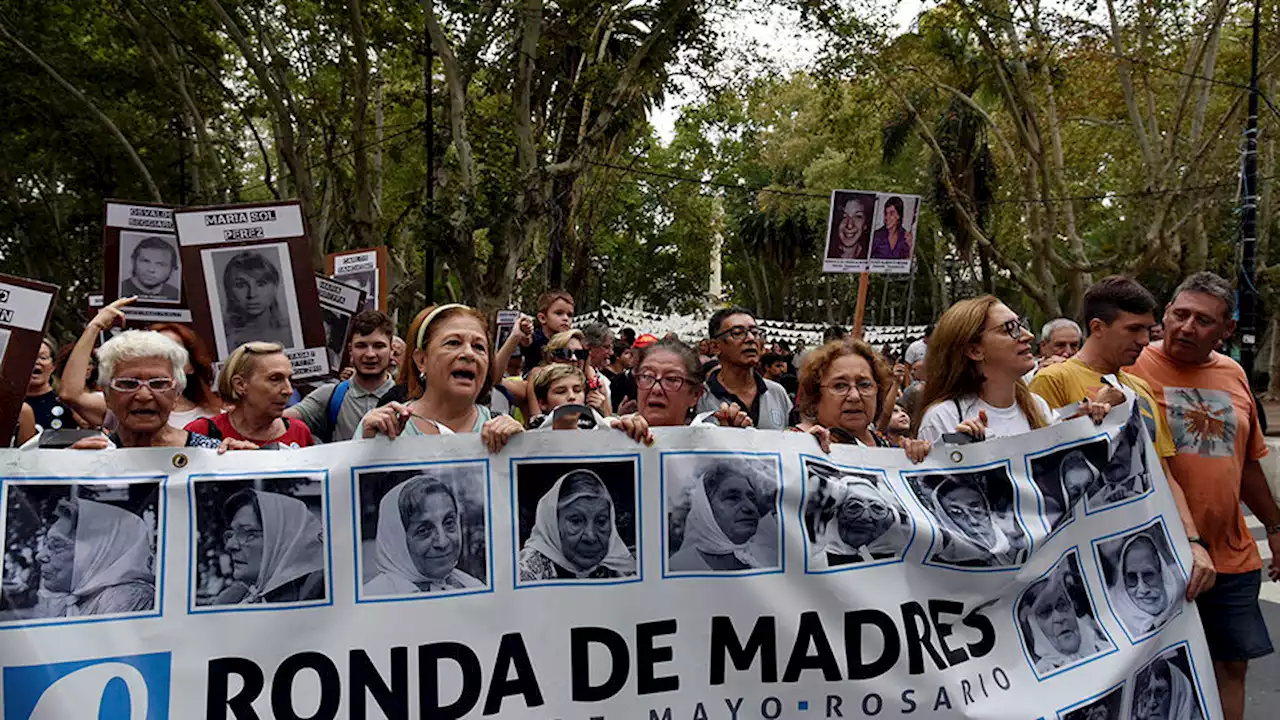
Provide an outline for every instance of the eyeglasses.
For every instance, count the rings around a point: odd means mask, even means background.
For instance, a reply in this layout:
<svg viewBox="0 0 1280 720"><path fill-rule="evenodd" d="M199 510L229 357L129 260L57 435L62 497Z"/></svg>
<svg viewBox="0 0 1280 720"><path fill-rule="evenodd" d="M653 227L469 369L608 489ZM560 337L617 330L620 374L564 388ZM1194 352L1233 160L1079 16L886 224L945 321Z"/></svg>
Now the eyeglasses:
<svg viewBox="0 0 1280 720"><path fill-rule="evenodd" d="M583 349L577 350L573 350L566 348L562 348L556 350L550 351L550 357L555 360L562 361L570 361L575 359L581 361L586 361L589 357L589 350Z"/></svg>
<svg viewBox="0 0 1280 720"><path fill-rule="evenodd" d="M1001 331L1015 341L1021 339L1023 333L1031 334L1031 328L1029 320L1025 318L1020 318L1007 321L995 327L984 330L984 332L991 331Z"/></svg>
<svg viewBox="0 0 1280 720"><path fill-rule="evenodd" d="M139 391L145 384L153 393L161 393L171 391L175 386L175 382L172 378L164 377L151 378L146 380L128 377L112 378L108 385L114 390L123 393L133 393Z"/></svg>
<svg viewBox="0 0 1280 720"><path fill-rule="evenodd" d="M748 327L744 326L734 326L714 336L714 339L718 339L728 335L734 342L740 342L750 335L763 342L767 337L767 331L761 327L755 326Z"/></svg>
<svg viewBox="0 0 1280 720"><path fill-rule="evenodd" d="M878 389L877 383L869 380L861 380L853 384L843 381L839 381L821 386L828 394L834 397L846 397L855 389L860 395L867 396L874 395Z"/></svg>
<svg viewBox="0 0 1280 720"><path fill-rule="evenodd" d="M238 545L254 543L262 539L263 535L262 530L252 528L229 529L222 533L222 539L224 546L230 543L232 539L235 539Z"/></svg>
<svg viewBox="0 0 1280 720"><path fill-rule="evenodd" d="M872 519L879 520L889 516L890 512L889 508L879 503L854 501L846 501L840 508L840 515L847 517L852 520L860 520L868 517Z"/></svg>
<svg viewBox="0 0 1280 720"><path fill-rule="evenodd" d="M663 389L668 392L678 392L688 381L688 379L680 376L668 376L659 378L656 374L649 373L646 373L635 376L636 383L639 388L648 389L659 383Z"/></svg>

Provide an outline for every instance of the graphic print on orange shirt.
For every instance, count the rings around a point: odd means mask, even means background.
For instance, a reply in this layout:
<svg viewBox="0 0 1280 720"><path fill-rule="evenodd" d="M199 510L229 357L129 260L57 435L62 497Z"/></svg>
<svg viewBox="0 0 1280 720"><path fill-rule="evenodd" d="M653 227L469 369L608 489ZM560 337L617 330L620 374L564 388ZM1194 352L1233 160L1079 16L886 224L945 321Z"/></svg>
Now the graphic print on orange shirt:
<svg viewBox="0 0 1280 720"><path fill-rule="evenodd" d="M1166 386L1164 390L1167 412L1175 444L1179 452L1193 453L1205 457L1231 457L1234 452L1235 441L1238 430L1236 414L1230 394L1222 391L1197 388L1183 388Z"/></svg>

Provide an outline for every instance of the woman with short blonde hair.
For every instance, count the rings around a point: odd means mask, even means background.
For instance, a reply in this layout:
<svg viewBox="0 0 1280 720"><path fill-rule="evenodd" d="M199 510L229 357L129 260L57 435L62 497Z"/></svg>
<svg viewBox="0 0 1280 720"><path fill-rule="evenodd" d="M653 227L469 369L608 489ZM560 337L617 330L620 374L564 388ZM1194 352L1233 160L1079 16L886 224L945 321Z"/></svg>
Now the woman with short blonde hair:
<svg viewBox="0 0 1280 720"><path fill-rule="evenodd" d="M203 433L217 439L228 438L247 441L262 446L308 447L315 443L310 430L304 423L284 417L284 412L293 393L291 364L279 343L256 341L238 346L226 360L218 377L217 390L223 401L233 407L230 411L194 421L187 426L188 430Z"/></svg>

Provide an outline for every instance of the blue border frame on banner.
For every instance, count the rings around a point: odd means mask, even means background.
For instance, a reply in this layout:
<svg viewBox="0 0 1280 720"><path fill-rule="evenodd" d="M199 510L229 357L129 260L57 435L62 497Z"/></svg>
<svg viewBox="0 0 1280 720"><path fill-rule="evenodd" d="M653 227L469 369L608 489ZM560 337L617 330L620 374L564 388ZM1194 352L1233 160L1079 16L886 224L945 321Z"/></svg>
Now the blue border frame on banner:
<svg viewBox="0 0 1280 720"><path fill-rule="evenodd" d="M801 467L801 494L799 506L799 517L804 557L804 574L830 574L903 563L907 554L914 543L918 531L917 520L907 509L906 504L892 485L885 470L881 468L866 468L841 464L824 457L801 453L798 457ZM879 477L884 485L901 504L911 526L910 536L898 557L855 563L822 569L810 569L809 564L810 557L808 528L805 522L805 512L808 501L808 459L840 469Z"/></svg>
<svg viewBox="0 0 1280 720"><path fill-rule="evenodd" d="M422 601L472 595L493 593L495 588L494 566L491 466L487 458L409 462L355 466L350 467L352 495L354 598L356 604L363 604ZM485 493L486 549L488 572L486 587L439 592L364 598L362 590L364 583L362 572L363 561L360 513L360 497L357 473L373 472L447 465L463 465L480 464L484 471Z"/></svg>
<svg viewBox="0 0 1280 720"><path fill-rule="evenodd" d="M1148 661L1135 669L1132 677L1136 680L1138 673L1150 666L1157 658L1173 649L1181 647L1185 650L1188 666L1195 684L1197 698L1197 706L1205 720L1216 716L1208 711L1208 705L1205 699L1203 687L1200 676L1189 641L1184 639L1162 648L1153 654Z"/></svg>
<svg viewBox="0 0 1280 720"><path fill-rule="evenodd" d="M1107 456L1109 460L1111 446L1109 434L1104 432L1082 440L1076 440L1059 444L1038 452L1024 455L1027 478L1037 500L1037 511L1040 521L1046 532L1046 542L1074 522L1078 516L1075 509L1083 505L1085 514L1089 514L1087 506L1088 499L1086 494L1077 505L1070 508L1071 518L1054 529L1050 527L1045 514L1045 498L1032 470L1032 461L1071 448L1078 448L1096 442L1100 439L1104 440L1107 448ZM1095 514L1129 503L1132 499L1094 510ZM1098 468L1099 478L1105 469ZM1061 485L1061 476L1058 481Z"/></svg>
<svg viewBox="0 0 1280 720"><path fill-rule="evenodd" d="M1181 597L1173 600L1180 603L1179 611L1173 615L1161 626L1137 639L1132 636L1122 620L1117 615L1111 602L1107 589L1107 577L1102 566L1099 544L1137 532L1159 524L1164 534L1168 549L1177 563L1184 582L1189 581L1188 575L1171 537L1163 513L1149 520L1134 526L1094 539L1091 543L1098 574L1103 584L1103 595L1109 610L1131 645L1137 645L1159 635L1162 629L1185 612L1186 606Z"/></svg>
<svg viewBox="0 0 1280 720"><path fill-rule="evenodd" d="M327 468L310 470L276 470L265 472L207 473L187 475L187 489L190 530L189 535L190 548L187 557L189 562L188 575L188 596L187 615L198 615L237 612L281 611L332 606L334 602L330 481L330 472ZM197 479L207 480L238 480L271 479L296 475L307 476L323 476L322 483L324 509L324 538L326 554L326 599L322 601L307 601L296 603L261 604L195 606L195 570L198 565L196 555L198 548L196 536L198 532L195 515L196 502L194 493Z"/></svg>
<svg viewBox="0 0 1280 720"><path fill-rule="evenodd" d="M141 611L107 617L81 616L74 618L50 619L46 621L29 619L0 623L0 631L12 629L118 622L163 617L164 597L164 585L167 568L165 561L167 550L168 510L169 505L167 491L169 474L157 474L116 476L118 477L86 476L65 477L59 476L6 477L0 479L0 491L3 495L3 527L0 532L7 532L8 510L8 492L11 485L19 484L62 485L68 486L84 485L139 484L150 481L157 482L160 507L156 548L156 605L153 611Z"/></svg>
<svg viewBox="0 0 1280 720"><path fill-rule="evenodd" d="M1122 681L1094 695L1076 702L1057 711L1057 718L1061 720L1065 714L1080 709L1093 703L1109 695L1117 690L1121 690L1121 712L1123 717L1124 703L1124 691L1128 680L1122 680Z"/></svg>
<svg viewBox="0 0 1280 720"><path fill-rule="evenodd" d="M1028 650L1027 643L1018 614L1022 598L1026 592L1025 588L1013 601L1012 608L1014 625L1020 640L1022 652L1038 681L1042 682L1063 672L1079 668L1118 652L1118 646L1100 618L1097 604L1088 585L1088 581L1084 576L1084 568L1078 544L1074 545L1065 550L1046 572L1028 584L1028 589L1037 582L1047 579L1071 554L1075 553L1085 591L1095 622L1111 646L1110 650L1098 653L1086 659L1069 664L1043 675L1037 670Z"/></svg>

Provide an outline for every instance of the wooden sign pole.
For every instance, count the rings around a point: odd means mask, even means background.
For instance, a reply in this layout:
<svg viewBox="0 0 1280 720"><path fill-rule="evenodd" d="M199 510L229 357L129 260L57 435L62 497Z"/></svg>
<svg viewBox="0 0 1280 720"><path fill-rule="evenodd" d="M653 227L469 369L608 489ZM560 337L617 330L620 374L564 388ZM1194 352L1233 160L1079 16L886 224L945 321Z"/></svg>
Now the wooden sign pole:
<svg viewBox="0 0 1280 720"><path fill-rule="evenodd" d="M861 272L859 278L859 283L854 322L852 330L852 336L862 339L867 297L869 285L869 272Z"/></svg>

